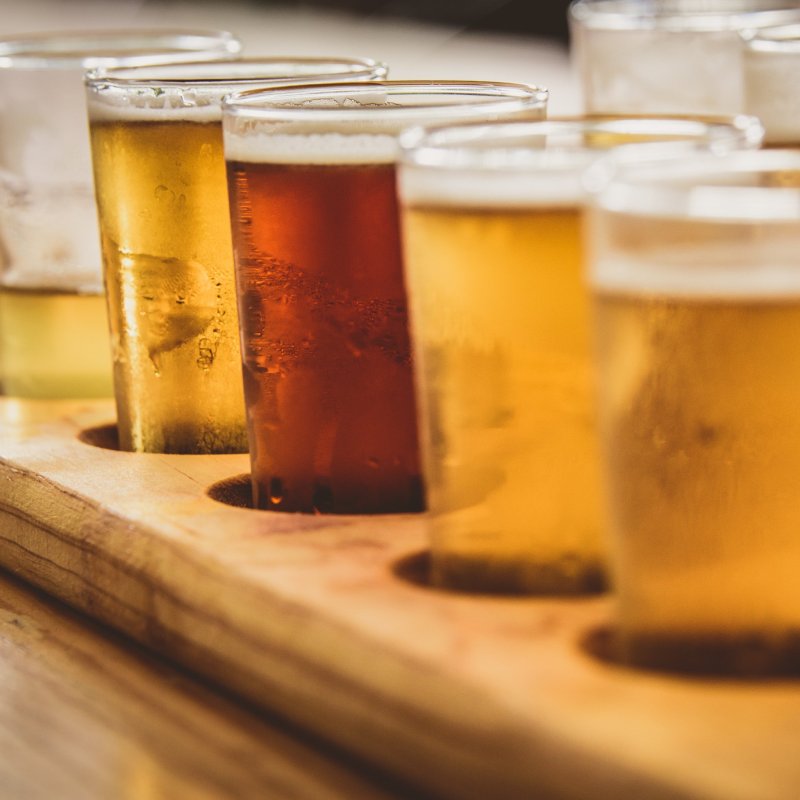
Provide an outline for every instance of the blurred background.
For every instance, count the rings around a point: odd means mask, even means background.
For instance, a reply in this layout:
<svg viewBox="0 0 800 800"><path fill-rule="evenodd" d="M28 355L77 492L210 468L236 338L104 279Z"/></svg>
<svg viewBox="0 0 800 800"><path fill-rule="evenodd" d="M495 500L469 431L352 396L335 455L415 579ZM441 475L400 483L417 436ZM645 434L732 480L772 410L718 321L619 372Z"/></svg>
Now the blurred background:
<svg viewBox="0 0 800 800"><path fill-rule="evenodd" d="M388 62L393 78L440 78L501 80L534 83L551 89L550 114L578 113L580 105L577 83L568 60L566 14L567 0L551 0L537 5L527 0L317 0L300 2L261 0L31 0L0 0L0 36L39 31L134 26L222 28L235 32L243 41L246 55L352 55L373 57Z"/></svg>

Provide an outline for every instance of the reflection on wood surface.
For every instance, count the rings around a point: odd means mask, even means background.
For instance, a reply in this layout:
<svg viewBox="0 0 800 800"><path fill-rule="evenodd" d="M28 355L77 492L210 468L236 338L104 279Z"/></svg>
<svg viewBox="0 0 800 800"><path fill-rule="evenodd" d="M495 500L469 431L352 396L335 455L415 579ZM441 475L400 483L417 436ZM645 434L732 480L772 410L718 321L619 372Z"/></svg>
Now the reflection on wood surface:
<svg viewBox="0 0 800 800"><path fill-rule="evenodd" d="M296 798L342 800L386 800L402 796L359 774L357 765L342 766L316 742L303 738L275 720L249 712L107 630L89 622L6 575L0 573L0 796L5 800L207 800L223 798Z"/></svg>

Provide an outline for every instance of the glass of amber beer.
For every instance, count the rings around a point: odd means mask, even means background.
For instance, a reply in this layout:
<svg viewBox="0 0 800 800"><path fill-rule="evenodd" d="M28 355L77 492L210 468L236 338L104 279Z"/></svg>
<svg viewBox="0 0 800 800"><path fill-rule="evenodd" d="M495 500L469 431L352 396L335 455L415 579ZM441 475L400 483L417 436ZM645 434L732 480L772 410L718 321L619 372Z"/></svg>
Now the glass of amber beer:
<svg viewBox="0 0 800 800"><path fill-rule="evenodd" d="M247 447L229 215L223 153L220 103L226 94L247 88L336 80L364 81L385 76L386 67L368 59L324 58L266 58L225 62L109 70L90 75L87 84L91 139L113 355L114 379L121 448L134 451L185 453L246 452Z"/></svg>
<svg viewBox="0 0 800 800"><path fill-rule="evenodd" d="M576 0L569 8L572 49L583 87L584 105L586 113L621 114L735 114L744 112L742 68L742 45L738 31L800 22L800 8L791 0L583 0Z"/></svg>
<svg viewBox="0 0 800 800"><path fill-rule="evenodd" d="M526 85L418 81L279 90L243 95L225 103L224 128L236 265L255 506L259 508L302 512L379 513L420 511L424 504L418 456L415 403L395 185L397 138L403 128L424 123L544 116L547 92Z"/></svg>
<svg viewBox="0 0 800 800"><path fill-rule="evenodd" d="M463 126L406 133L400 176L406 269L411 307L412 335L416 350L425 476L428 492L432 583L441 587L485 592L580 593L602 587L606 562L590 348L589 297L582 280L581 218L585 195L581 180L584 169L615 146L628 145L631 153L661 139L725 149L758 145L762 130L756 119L740 118L727 123L665 118L596 118Z"/></svg>
<svg viewBox="0 0 800 800"><path fill-rule="evenodd" d="M219 32L130 31L46 34L0 40L0 395L61 398L111 396L111 365L105 309L82 75L91 67L231 58L241 46L231 34Z"/></svg>
<svg viewBox="0 0 800 800"><path fill-rule="evenodd" d="M797 589L800 549L797 486L800 462L800 152L777 150L619 165L598 180L592 213L590 279L593 291L599 378L599 407L610 512L620 649L623 660L646 667L749 673L800 669L800 600Z"/></svg>

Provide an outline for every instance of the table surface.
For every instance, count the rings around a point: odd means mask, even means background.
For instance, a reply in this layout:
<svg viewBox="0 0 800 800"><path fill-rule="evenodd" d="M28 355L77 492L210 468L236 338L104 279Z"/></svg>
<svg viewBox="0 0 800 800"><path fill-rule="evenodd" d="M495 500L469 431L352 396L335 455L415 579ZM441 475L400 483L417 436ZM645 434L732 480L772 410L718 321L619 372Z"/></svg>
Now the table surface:
<svg viewBox="0 0 800 800"><path fill-rule="evenodd" d="M419 796L292 727L281 719L254 710L214 690L192 676L6 574L0 572L0 799L5 800L182 800L186 798L292 798L316 800L388 800Z"/></svg>
<svg viewBox="0 0 800 800"><path fill-rule="evenodd" d="M426 544L424 521L419 515L354 518L268 513L230 504L245 487L246 456L171 456L115 451L107 423L114 419L111 402L47 404L16 403L0 399L0 565L258 708L276 713L351 755L434 795L459 799L660 800L795 800L800 794L800 681L743 681L685 677L619 668L590 646L609 624L609 601L601 595L570 599L474 596L433 590L425 585L418 555ZM189 722L196 732L207 727L203 722Z"/></svg>

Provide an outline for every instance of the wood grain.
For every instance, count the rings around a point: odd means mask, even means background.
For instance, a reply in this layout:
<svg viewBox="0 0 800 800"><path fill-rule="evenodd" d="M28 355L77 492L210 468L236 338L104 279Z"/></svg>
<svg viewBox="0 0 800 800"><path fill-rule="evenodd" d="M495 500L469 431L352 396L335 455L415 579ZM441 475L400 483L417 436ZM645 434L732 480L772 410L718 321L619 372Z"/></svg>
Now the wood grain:
<svg viewBox="0 0 800 800"><path fill-rule="evenodd" d="M375 776L361 777L357 764L342 765L316 741L303 740L279 721L249 712L174 668L4 575L0 576L0 796L5 800L105 800L261 798L305 798L309 800L388 800L411 796L407 791L391 790Z"/></svg>
<svg viewBox="0 0 800 800"><path fill-rule="evenodd" d="M4 425L0 453L0 562L29 581L264 708L274 710L353 753L441 796L464 798L707 798L711 800L787 800L800 794L800 684L792 681L747 683L682 678L620 669L589 654L582 644L608 623L609 600L602 597L567 600L479 597L433 591L413 579L413 556L425 549L424 521L417 517L328 517L270 513L222 504L207 496L208 487L246 472L246 456L140 456L86 444L80 432L111 421L110 404L66 404Z"/></svg>

